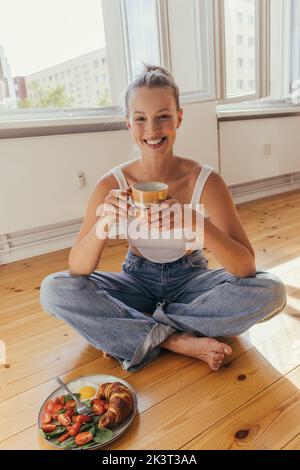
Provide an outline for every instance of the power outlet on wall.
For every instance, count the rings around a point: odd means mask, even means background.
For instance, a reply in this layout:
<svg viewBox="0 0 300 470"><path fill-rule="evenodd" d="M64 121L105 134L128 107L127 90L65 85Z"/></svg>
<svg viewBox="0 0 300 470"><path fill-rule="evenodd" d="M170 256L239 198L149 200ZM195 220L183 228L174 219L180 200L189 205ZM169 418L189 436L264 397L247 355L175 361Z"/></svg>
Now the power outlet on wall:
<svg viewBox="0 0 300 470"><path fill-rule="evenodd" d="M271 144L264 144L264 154L266 157L270 157L271 155Z"/></svg>
<svg viewBox="0 0 300 470"><path fill-rule="evenodd" d="M86 181L84 172L82 171L77 171L76 174L77 179L77 183L80 188L84 187L86 185Z"/></svg>

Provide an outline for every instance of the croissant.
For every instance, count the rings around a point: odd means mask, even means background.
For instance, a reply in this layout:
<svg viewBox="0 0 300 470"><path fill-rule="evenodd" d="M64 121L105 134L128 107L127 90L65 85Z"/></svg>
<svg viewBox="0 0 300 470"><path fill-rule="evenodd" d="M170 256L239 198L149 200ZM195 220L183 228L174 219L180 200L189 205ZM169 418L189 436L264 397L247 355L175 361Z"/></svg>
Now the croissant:
<svg viewBox="0 0 300 470"><path fill-rule="evenodd" d="M133 396L130 390L123 384L119 382L115 382L111 383L105 383L100 385L97 392L97 397L108 401L108 408L99 421L99 427L111 428L118 425L124 421L127 417L133 410L134 406L134 401Z"/></svg>

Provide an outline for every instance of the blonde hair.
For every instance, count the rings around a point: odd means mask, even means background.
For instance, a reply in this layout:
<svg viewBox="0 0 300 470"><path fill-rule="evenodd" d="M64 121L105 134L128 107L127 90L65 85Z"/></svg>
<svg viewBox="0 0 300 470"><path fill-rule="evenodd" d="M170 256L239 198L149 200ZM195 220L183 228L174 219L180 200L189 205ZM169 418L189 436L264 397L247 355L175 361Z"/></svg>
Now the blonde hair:
<svg viewBox="0 0 300 470"><path fill-rule="evenodd" d="M180 109L179 96L179 89L171 73L164 68L160 66L144 64L145 68L139 76L133 81L129 84L125 92L125 109L126 117L129 118L129 100L131 95L134 90L144 87L151 88L166 88L170 89L174 97L176 104L177 111Z"/></svg>

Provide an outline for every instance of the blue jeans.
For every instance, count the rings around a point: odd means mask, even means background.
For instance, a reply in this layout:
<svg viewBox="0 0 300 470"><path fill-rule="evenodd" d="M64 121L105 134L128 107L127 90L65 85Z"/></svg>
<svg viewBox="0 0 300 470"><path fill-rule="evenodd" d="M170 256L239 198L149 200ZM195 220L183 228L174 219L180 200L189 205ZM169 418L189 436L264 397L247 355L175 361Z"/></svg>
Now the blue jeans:
<svg viewBox="0 0 300 470"><path fill-rule="evenodd" d="M275 275L259 270L254 277L245 278L237 277L222 269L208 269L207 260L201 251L196 251L173 262L158 264L137 256L129 251L120 273L95 271L89 275L71 275L67 272L59 272L48 275L41 283L40 301L43 308L52 315L67 322L96 348L106 352L118 360L125 370L136 371L152 361L160 352L160 344L174 332L190 332L207 337L224 337L239 335L258 322L266 320L283 310L286 303L286 294L284 285Z"/></svg>

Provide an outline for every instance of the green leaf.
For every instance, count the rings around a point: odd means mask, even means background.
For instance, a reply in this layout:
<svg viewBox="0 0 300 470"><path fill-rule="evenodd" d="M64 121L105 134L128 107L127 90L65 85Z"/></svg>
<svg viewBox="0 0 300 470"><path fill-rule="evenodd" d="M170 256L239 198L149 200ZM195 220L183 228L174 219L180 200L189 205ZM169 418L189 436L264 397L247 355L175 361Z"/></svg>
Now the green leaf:
<svg viewBox="0 0 300 470"><path fill-rule="evenodd" d="M94 436L94 441L98 443L103 443L109 440L113 437L113 432L110 430L106 428L99 428Z"/></svg>
<svg viewBox="0 0 300 470"><path fill-rule="evenodd" d="M91 441L86 444L82 446L78 446L81 448L79 449L85 449L95 445L96 443L93 441L95 440Z"/></svg>
<svg viewBox="0 0 300 470"><path fill-rule="evenodd" d="M88 400L83 401L83 404L90 408L91 408L91 399L86 399Z"/></svg>
<svg viewBox="0 0 300 470"><path fill-rule="evenodd" d="M70 438L61 443L60 444L61 447L69 449L70 448L77 447L77 445L75 441L75 438L73 437Z"/></svg>
<svg viewBox="0 0 300 470"><path fill-rule="evenodd" d="M66 431L66 427L64 426L58 426L55 430L49 433L45 433L45 436L47 439L58 435L64 433Z"/></svg>
<svg viewBox="0 0 300 470"><path fill-rule="evenodd" d="M39 432L42 437L46 438L46 435L42 429L39 429Z"/></svg>
<svg viewBox="0 0 300 470"><path fill-rule="evenodd" d="M64 403L66 403L68 401L73 400L73 398L71 394L68 394L64 396ZM81 395L80 393L73 393L73 394L76 398L80 399Z"/></svg>
<svg viewBox="0 0 300 470"><path fill-rule="evenodd" d="M88 423L87 423L83 425L80 429L80 432L89 431L94 425L94 423L92 422Z"/></svg>
<svg viewBox="0 0 300 470"><path fill-rule="evenodd" d="M93 425L89 431L90 432L94 435L93 436L95 435L98 429L98 425L97 424L93 424Z"/></svg>

